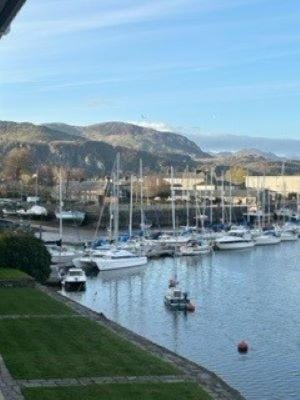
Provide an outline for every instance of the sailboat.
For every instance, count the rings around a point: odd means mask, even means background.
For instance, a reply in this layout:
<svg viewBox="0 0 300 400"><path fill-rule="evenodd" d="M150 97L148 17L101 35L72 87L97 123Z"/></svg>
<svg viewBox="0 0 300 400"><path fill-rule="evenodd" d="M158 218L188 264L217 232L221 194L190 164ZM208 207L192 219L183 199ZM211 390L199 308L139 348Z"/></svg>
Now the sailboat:
<svg viewBox="0 0 300 400"><path fill-rule="evenodd" d="M116 173L114 173L113 186L113 206L111 210L112 212L111 218L113 231L113 235L111 238L114 243L110 250L104 253L104 255L100 257L93 257L93 254L91 254L91 258L97 267L100 271L105 270L110 270L127 268L141 266L147 263L147 256L139 256L127 250L120 249L118 244L119 238L119 202L120 192L119 186L120 160L120 156L121 155L117 154L116 165Z"/></svg>
<svg viewBox="0 0 300 400"><path fill-rule="evenodd" d="M59 211L60 215L59 222L59 240L54 244L45 244L51 256L52 263L57 264L62 264L71 263L74 258L79 256L83 254L83 252L72 247L67 246L63 245L63 217L62 219L63 211L62 188L62 175L60 169L59 184Z"/></svg>

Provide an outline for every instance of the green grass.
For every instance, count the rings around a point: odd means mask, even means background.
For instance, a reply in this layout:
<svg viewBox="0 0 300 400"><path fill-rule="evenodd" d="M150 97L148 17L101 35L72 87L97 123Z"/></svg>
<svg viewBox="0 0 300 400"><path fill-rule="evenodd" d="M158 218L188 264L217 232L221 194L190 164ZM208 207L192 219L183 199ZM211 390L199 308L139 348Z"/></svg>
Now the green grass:
<svg viewBox="0 0 300 400"><path fill-rule="evenodd" d="M168 383L164 384L160 383L150 384L124 384L102 385L97 385L78 387L67 387L39 389L24 389L23 392L26 400L113 400L197 400L211 400L211 397L202 390L197 384L190 382L184 383Z"/></svg>
<svg viewBox="0 0 300 400"><path fill-rule="evenodd" d="M9 370L14 377L26 379L106 376L145 375L164 375L175 374L179 372L171 365L149 354L95 323L84 318L64 319L54 319L50 319L11 320L0 320L0 351Z"/></svg>
<svg viewBox="0 0 300 400"><path fill-rule="evenodd" d="M11 280L28 279L32 279L25 273L17 269L9 268L0 268L0 280Z"/></svg>
<svg viewBox="0 0 300 400"><path fill-rule="evenodd" d="M49 296L34 288L4 288L0 290L0 315L23 314L35 315L36 314L75 314L71 309L60 302L53 300Z"/></svg>

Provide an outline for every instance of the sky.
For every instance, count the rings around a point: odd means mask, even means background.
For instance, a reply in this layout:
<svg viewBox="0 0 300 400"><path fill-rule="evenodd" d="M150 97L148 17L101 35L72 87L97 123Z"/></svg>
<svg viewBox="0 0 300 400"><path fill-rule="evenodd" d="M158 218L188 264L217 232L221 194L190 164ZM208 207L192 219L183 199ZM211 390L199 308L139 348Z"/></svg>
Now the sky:
<svg viewBox="0 0 300 400"><path fill-rule="evenodd" d="M74 0L28 0L11 26L10 32L0 40L0 120L43 122L61 122L83 125L106 121L131 121L156 127L197 132L204 134L237 134L255 136L300 138L300 0Z"/></svg>

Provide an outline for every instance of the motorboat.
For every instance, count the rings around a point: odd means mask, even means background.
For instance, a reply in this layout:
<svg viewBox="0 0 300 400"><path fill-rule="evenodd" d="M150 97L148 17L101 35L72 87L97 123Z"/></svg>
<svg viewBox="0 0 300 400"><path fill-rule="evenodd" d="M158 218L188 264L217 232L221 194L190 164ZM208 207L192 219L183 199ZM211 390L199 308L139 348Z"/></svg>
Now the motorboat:
<svg viewBox="0 0 300 400"><path fill-rule="evenodd" d="M86 286L86 282L87 280L86 276L84 272L81 268L70 268L65 275L64 275L61 283L63 288L67 291L78 290L85 290Z"/></svg>
<svg viewBox="0 0 300 400"><path fill-rule="evenodd" d="M176 254L180 256L195 256L208 254L212 251L212 247L204 242L203 243L195 242L197 241L192 241L182 246L177 250Z"/></svg>
<svg viewBox="0 0 300 400"><path fill-rule="evenodd" d="M55 214L56 218L65 222L72 222L82 224L85 218L85 213L80 211L62 210L61 211L55 212Z"/></svg>
<svg viewBox="0 0 300 400"><path fill-rule="evenodd" d="M294 241L298 240L298 236L296 232L295 234L295 231L286 229L281 232L281 236L280 237L282 242L290 241Z"/></svg>
<svg viewBox="0 0 300 400"><path fill-rule="evenodd" d="M281 241L281 237L277 235L272 231L269 231L265 232L260 235L254 237L254 241L256 246L271 245L279 244Z"/></svg>
<svg viewBox="0 0 300 400"><path fill-rule="evenodd" d="M166 306L173 310L194 311L195 307L191 302L188 296L187 292L183 292L181 289L176 286L171 286L168 290L164 297L164 302Z"/></svg>
<svg viewBox="0 0 300 400"><path fill-rule="evenodd" d="M94 258L95 263L97 267L100 271L105 270L110 270L126 268L141 266L147 264L147 256L139 256L132 253L126 250L121 250L115 249L117 250L112 250L108 251L101 257Z"/></svg>
<svg viewBox="0 0 300 400"><path fill-rule="evenodd" d="M228 233L228 235L221 237L223 238L216 239L215 243L216 247L220 250L234 250L250 248L254 247L255 244L254 241L248 238L241 236L229 235Z"/></svg>

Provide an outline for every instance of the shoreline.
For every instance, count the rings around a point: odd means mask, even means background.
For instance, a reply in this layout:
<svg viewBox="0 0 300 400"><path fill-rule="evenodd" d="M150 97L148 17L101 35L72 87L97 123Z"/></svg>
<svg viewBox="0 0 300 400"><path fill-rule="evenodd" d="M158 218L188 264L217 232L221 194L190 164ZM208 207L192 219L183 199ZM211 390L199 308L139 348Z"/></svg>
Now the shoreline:
<svg viewBox="0 0 300 400"><path fill-rule="evenodd" d="M54 288L36 284L37 288L51 297L67 305L77 312L91 320L105 327L146 351L164 360L172 363L192 380L197 382L201 386L216 400L246 400L240 392L229 385L221 378L218 375L202 366L191 361L157 344L109 319L102 313L98 313L88 308L61 294Z"/></svg>

